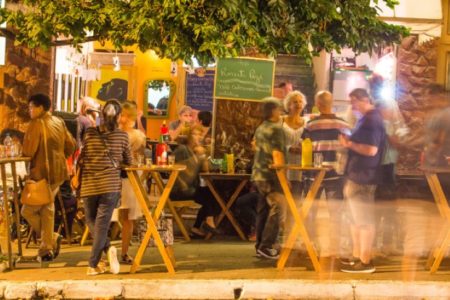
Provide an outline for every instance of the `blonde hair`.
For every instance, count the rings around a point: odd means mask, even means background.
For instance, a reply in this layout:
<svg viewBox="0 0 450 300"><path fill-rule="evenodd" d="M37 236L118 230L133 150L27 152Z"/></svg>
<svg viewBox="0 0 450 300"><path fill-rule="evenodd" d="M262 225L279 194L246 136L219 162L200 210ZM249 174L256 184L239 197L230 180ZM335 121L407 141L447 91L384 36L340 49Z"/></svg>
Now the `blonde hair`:
<svg viewBox="0 0 450 300"><path fill-rule="evenodd" d="M289 112L289 109L290 103L294 97L299 96L300 96L302 105L303 107L304 108L307 104L306 96L301 92L297 90L293 91L292 91L287 94L283 101L284 108L286 112Z"/></svg>
<svg viewBox="0 0 450 300"><path fill-rule="evenodd" d="M137 118L137 107L135 103L128 101L127 101L122 104L122 115L127 117L128 120L127 125L128 126L132 127L135 125Z"/></svg>
<svg viewBox="0 0 450 300"><path fill-rule="evenodd" d="M186 112L192 112L192 108L190 106L184 105L180 107L178 111L178 115L181 115L185 113Z"/></svg>
<svg viewBox="0 0 450 300"><path fill-rule="evenodd" d="M323 90L316 93L315 98L316 105L322 107L331 108L333 103L333 96L329 91Z"/></svg>

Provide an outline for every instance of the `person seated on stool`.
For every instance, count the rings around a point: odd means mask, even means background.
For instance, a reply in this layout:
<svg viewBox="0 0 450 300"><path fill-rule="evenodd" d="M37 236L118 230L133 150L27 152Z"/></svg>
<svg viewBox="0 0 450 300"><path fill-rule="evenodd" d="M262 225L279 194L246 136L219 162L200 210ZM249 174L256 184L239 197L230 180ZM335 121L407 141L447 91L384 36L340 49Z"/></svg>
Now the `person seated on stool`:
<svg viewBox="0 0 450 300"><path fill-rule="evenodd" d="M217 204L208 188L200 186L199 174L201 170L207 170L207 165L206 152L204 147L200 144L202 137L202 128L195 126L190 131L188 135L186 144L180 144L174 152L176 163L186 165L186 170L180 172L170 195L171 201L184 200L193 200L202 205L197 215L193 228L191 229L192 237L201 237L206 235L205 230L209 232L216 232L216 227L214 221L214 217L217 213L219 209ZM204 222L203 229L202 231L202 223Z"/></svg>

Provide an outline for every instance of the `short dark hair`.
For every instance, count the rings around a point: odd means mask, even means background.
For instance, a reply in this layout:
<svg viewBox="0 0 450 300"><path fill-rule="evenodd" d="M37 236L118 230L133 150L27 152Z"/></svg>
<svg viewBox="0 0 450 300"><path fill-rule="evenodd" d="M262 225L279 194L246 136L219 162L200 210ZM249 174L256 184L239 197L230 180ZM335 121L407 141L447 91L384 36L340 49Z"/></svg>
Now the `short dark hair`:
<svg viewBox="0 0 450 300"><path fill-rule="evenodd" d="M264 102L262 109L263 118L264 120L268 120L272 117L273 111L273 110L280 107L281 106L280 102L276 98L270 97L264 99L263 98Z"/></svg>
<svg viewBox="0 0 450 300"><path fill-rule="evenodd" d="M212 115L211 112L207 111L200 111L198 114L198 118L203 127L209 127L211 124L212 119Z"/></svg>
<svg viewBox="0 0 450 300"><path fill-rule="evenodd" d="M352 91L349 95L351 97L353 97L360 101L366 98L368 99L371 104L372 102L372 100L366 89L361 88L357 88L353 90Z"/></svg>
<svg viewBox="0 0 450 300"><path fill-rule="evenodd" d="M284 81L286 82L281 82L278 86L278 88L283 88L288 85L288 84L293 85L292 82L288 81Z"/></svg>
<svg viewBox="0 0 450 300"><path fill-rule="evenodd" d="M50 98L46 95L42 94L35 94L31 96L30 97L28 101L29 105L31 103L35 106L42 106L44 110L45 111L49 111L51 106L51 102Z"/></svg>

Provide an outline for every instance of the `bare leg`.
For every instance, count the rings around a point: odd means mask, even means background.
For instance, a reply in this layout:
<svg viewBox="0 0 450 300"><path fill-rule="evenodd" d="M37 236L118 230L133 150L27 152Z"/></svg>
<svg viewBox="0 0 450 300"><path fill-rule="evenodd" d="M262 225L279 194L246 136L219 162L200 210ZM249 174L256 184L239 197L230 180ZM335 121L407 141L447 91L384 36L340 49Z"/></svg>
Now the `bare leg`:
<svg viewBox="0 0 450 300"><path fill-rule="evenodd" d="M351 231L353 247L353 257L360 258L360 249L361 251L360 242L360 232L358 226L352 225L351 226Z"/></svg>
<svg viewBox="0 0 450 300"><path fill-rule="evenodd" d="M360 259L364 264L366 264L370 263L372 256L372 252L373 244L375 236L375 225L364 225L366 226L361 226L359 231Z"/></svg>
<svg viewBox="0 0 450 300"><path fill-rule="evenodd" d="M130 209L120 209L119 212L119 219L122 225L122 247L121 252L122 256L129 253L128 252L133 230L133 220L129 220L128 216L129 210Z"/></svg>

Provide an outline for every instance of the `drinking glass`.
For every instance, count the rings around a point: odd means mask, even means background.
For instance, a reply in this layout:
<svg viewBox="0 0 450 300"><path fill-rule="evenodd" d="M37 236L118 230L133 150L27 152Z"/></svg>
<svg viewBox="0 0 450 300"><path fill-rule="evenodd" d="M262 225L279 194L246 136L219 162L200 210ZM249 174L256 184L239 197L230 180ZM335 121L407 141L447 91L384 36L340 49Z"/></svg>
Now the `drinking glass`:
<svg viewBox="0 0 450 300"><path fill-rule="evenodd" d="M173 166L175 163L175 155L169 155L168 158L168 164L169 166Z"/></svg>
<svg viewBox="0 0 450 300"><path fill-rule="evenodd" d="M314 153L314 167L320 167L322 166L323 158L323 154L321 153Z"/></svg>
<svg viewBox="0 0 450 300"><path fill-rule="evenodd" d="M143 166L144 164L144 155L141 155L141 154L137 156L137 162L138 166Z"/></svg>

